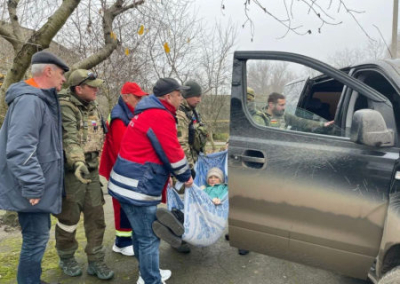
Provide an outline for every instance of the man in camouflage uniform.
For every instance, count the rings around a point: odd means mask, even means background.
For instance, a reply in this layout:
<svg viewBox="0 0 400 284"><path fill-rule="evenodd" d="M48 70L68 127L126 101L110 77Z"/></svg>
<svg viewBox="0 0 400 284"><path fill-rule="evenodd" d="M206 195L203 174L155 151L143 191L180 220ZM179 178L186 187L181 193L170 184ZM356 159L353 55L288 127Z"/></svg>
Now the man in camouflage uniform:
<svg viewBox="0 0 400 284"><path fill-rule="evenodd" d="M267 108L264 111L254 114L253 117L254 122L260 125L274 127L282 129L290 129L293 127L299 128L303 131L309 131L311 132L318 128L324 127L328 127L334 124L334 121L324 122L315 121L302 118L298 117L294 115L285 113L286 101L284 95L274 92L269 95Z"/></svg>
<svg viewBox="0 0 400 284"><path fill-rule="evenodd" d="M247 99L247 107L251 115L253 116L257 114L261 115L262 113L261 111L257 110L255 102L255 93L253 89L249 87L248 86L246 95Z"/></svg>
<svg viewBox="0 0 400 284"><path fill-rule="evenodd" d="M196 111L196 107L201 101L202 90L199 84L193 80L189 80L183 85L191 88L182 92L184 99L176 113L176 115L178 122L178 140L184 151L194 180L196 174L194 169L194 165L197 161L200 152L204 152L204 148L207 141L208 133L204 124L202 123L200 114ZM191 252L188 244L182 241L182 245L177 250L178 252L187 253Z"/></svg>
<svg viewBox="0 0 400 284"><path fill-rule="evenodd" d="M62 206L62 212L56 216L58 220L55 231L57 252L60 258L60 266L65 274L72 276L82 275L82 270L75 259L74 254L78 247L75 236L81 213L84 215L84 224L87 243L85 250L89 263L87 272L91 275L95 275L101 279L111 279L114 274L104 263L104 256L103 237L105 229L105 223L103 206L104 202L98 171L98 160L103 142L102 120L95 101L98 88L104 81L96 78L96 74L87 70L79 69L72 72L68 81L69 88L60 92L59 97L62 115L63 133L63 144L65 159L65 190L67 195L63 197Z"/></svg>
<svg viewBox="0 0 400 284"><path fill-rule="evenodd" d="M191 88L182 92L184 99L177 112L178 126L178 139L184 151L192 172L192 177L195 178L194 164L196 163L200 152L204 152L204 148L206 144L208 135L207 129L201 120L200 114L196 111L196 107L201 101L202 90L199 84L193 80L189 80L184 85Z"/></svg>

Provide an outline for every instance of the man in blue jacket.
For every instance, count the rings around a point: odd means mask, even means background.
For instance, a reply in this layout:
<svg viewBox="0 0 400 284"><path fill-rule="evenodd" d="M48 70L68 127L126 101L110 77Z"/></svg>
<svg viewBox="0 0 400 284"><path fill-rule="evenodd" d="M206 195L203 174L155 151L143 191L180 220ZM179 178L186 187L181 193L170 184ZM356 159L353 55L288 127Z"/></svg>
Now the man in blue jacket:
<svg viewBox="0 0 400 284"><path fill-rule="evenodd" d="M32 60L31 79L13 84L9 88L6 94L6 101L9 108L0 132L0 209L17 211L23 239L17 275L18 283L28 284L46 283L40 280L41 272L41 263L49 237L49 231L51 226L50 215L60 213L61 209L63 182L63 156L61 118L57 93L65 81L64 73L70 69L61 59L48 52L42 51L33 55Z"/></svg>

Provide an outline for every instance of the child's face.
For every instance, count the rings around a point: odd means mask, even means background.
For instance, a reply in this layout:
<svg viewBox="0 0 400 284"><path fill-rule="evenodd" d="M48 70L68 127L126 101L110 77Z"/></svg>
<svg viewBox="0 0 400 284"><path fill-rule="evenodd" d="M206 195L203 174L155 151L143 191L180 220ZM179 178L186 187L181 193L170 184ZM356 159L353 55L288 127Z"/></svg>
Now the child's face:
<svg viewBox="0 0 400 284"><path fill-rule="evenodd" d="M208 180L208 184L211 186L215 185L216 184L220 184L221 182L221 181L218 177L214 176L210 176Z"/></svg>

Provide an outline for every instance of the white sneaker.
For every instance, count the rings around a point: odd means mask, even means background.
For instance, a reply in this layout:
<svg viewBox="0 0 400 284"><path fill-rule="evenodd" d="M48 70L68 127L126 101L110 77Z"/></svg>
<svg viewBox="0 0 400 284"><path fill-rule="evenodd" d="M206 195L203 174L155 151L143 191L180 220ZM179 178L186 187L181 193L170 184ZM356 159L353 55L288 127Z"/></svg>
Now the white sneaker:
<svg viewBox="0 0 400 284"><path fill-rule="evenodd" d="M162 282L163 283L170 278L172 274L171 270L164 270L160 269L161 278ZM141 278L140 274L137 282L137 284L145 284L145 283L142 277Z"/></svg>
<svg viewBox="0 0 400 284"><path fill-rule="evenodd" d="M119 253L120 253L126 256L134 256L134 252L133 245L121 248L120 248L114 244L112 248L113 251Z"/></svg>

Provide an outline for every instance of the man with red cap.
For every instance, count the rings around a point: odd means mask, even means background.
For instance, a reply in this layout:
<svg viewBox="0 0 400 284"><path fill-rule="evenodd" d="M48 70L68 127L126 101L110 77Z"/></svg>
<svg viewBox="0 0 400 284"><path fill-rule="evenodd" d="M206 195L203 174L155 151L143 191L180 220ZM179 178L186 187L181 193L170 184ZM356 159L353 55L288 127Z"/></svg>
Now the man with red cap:
<svg viewBox="0 0 400 284"><path fill-rule="evenodd" d="M100 164L99 173L108 180L112 169L116 161L122 139L125 132L126 128L133 116L135 106L142 98L148 94L142 90L138 84L134 82L126 82L121 89L121 96L119 97L118 102L114 107L111 112L108 123L109 130L106 136L103 148ZM112 198L114 210L114 214L116 234L116 238L113 247L113 251L125 255L130 256L134 255L132 240L132 228L126 216L117 199Z"/></svg>

